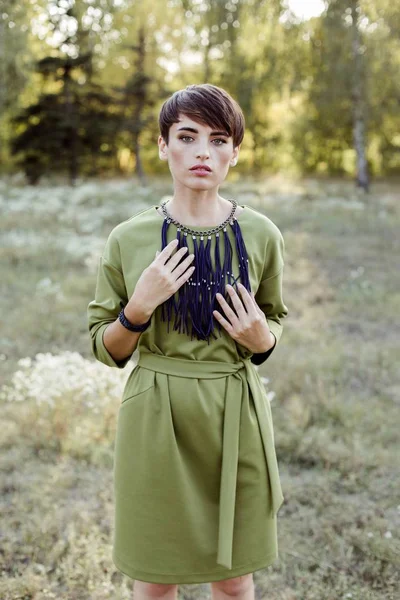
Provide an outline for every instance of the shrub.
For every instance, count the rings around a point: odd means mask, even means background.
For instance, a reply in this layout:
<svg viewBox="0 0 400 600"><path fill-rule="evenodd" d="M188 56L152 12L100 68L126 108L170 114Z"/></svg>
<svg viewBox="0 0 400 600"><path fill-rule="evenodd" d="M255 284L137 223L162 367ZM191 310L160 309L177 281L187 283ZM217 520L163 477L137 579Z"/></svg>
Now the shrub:
<svg viewBox="0 0 400 600"><path fill-rule="evenodd" d="M131 369L118 370L109 368L94 360L87 360L77 352L66 351L57 355L49 353L39 353L33 358L23 358L18 361L18 368L13 375L10 384L4 385L0 392L0 399L3 403L4 427L1 433L3 446L10 446L16 442L26 444L38 451L44 448L70 454L78 458L84 458L93 463L101 463L112 458L112 447L115 434L116 416L121 399L124 386Z"/></svg>

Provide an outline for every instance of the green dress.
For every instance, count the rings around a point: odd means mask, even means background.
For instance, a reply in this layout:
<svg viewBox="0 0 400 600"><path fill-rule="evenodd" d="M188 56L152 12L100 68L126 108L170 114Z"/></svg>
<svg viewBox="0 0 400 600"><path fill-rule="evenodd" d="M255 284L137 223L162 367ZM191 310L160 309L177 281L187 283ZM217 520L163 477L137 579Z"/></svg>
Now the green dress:
<svg viewBox="0 0 400 600"><path fill-rule="evenodd" d="M278 557L277 534L277 513L283 501L275 450L271 407L256 366L265 361L273 349L263 354L254 354L234 340L224 329L209 343L179 332L161 318L161 305L151 316L151 325L141 335L137 346L139 357L127 380L118 413L114 461L114 485L115 515L112 559L118 569L133 579L156 583L185 584L216 581L239 576L267 567ZM137 281L145 268L155 259L155 252L162 249L161 240L162 217L157 211L158 205L153 205L119 224L111 231L100 259L94 300L88 305L88 320L92 351L96 359L110 367L124 368L131 357L117 363L105 348L103 333L132 295ZM282 277L284 261L284 242L279 229L269 218L247 205L240 205L244 209L237 217L247 249L250 284L258 304L266 316L270 328L278 343L282 332L281 320L288 314L282 298ZM176 226L171 222L167 232L167 244L176 237ZM232 263L234 277L239 273L237 256L234 252ZM235 238L231 227L226 227L233 247ZM193 250L193 241L188 239L189 252ZM199 231L206 228L190 226Z"/></svg>

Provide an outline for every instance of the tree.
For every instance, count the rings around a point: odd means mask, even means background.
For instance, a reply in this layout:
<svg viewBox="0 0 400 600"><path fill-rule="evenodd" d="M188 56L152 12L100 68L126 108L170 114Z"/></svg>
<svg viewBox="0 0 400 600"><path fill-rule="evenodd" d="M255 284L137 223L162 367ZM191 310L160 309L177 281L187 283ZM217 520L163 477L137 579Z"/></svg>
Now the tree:
<svg viewBox="0 0 400 600"><path fill-rule="evenodd" d="M20 155L18 163L24 170L31 183L36 183L47 169L67 170L70 184L74 185L79 173L80 166L85 158L90 161L92 172L96 172L95 158L105 151L112 155L113 144L118 127L118 115L109 111L110 95L93 81L93 53L89 40L90 32L80 27L81 20L73 6L65 11L65 3L60 3L56 0L53 4L60 7L60 12L52 12L50 17L60 33L64 31L57 52L36 61L36 72L42 77L43 89L37 101L22 109L12 120L17 130L11 144L12 155ZM64 18L69 20L69 28L65 27Z"/></svg>
<svg viewBox="0 0 400 600"><path fill-rule="evenodd" d="M70 184L74 185L79 173L79 165L85 158L91 161L92 171L95 171L93 160L99 156L104 145L111 151L112 144L118 128L118 116L109 113L108 108L111 99L100 87L92 82L79 82L79 76L91 62L91 54L85 54L77 58L65 57L47 57L37 62L37 70L47 80L51 80L52 86L58 84L58 93L42 93L36 102L23 109L12 119L17 128L17 133L12 141L12 153L21 155L19 162L31 183L36 183L42 174L49 169L68 170Z"/></svg>
<svg viewBox="0 0 400 600"><path fill-rule="evenodd" d="M367 163L366 159L365 106L366 100L365 96L366 92L366 87L364 83L365 74L362 61L363 60L361 36L359 28L359 20L360 6L358 0L351 0L352 36L353 71L354 75L352 90L353 128L354 144L357 157L357 185L369 192L369 180Z"/></svg>
<svg viewBox="0 0 400 600"><path fill-rule="evenodd" d="M145 43L146 39L144 26L140 25L138 32L138 43L123 46L136 54L133 63L134 72L128 79L125 86L120 90L121 94L121 98L120 103L123 107L123 112L121 116L120 129L131 137L133 151L136 158L135 168L135 172L142 185L146 185L147 183L141 160L141 154L140 137L141 133L152 119L152 115L148 114L146 109L154 106L158 98L151 94L150 85L153 80L146 72L146 50Z"/></svg>
<svg viewBox="0 0 400 600"><path fill-rule="evenodd" d="M0 133L0 165L5 165L10 135L10 118L14 110L28 77L28 73L22 59L26 56L29 30L25 20L31 15L32 7L24 3L16 2L12 0L2 0L0 16Z"/></svg>

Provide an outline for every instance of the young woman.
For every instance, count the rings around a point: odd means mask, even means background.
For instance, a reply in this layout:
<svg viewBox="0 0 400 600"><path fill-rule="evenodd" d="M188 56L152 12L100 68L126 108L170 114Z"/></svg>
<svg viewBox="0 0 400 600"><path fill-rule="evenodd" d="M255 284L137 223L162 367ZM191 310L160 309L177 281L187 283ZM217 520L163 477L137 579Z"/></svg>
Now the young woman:
<svg viewBox="0 0 400 600"><path fill-rule="evenodd" d="M248 600L254 599L253 572L271 564L278 557L276 516L283 500L275 451L271 409L256 366L267 360L280 338L287 309L281 296L285 245L278 227L264 214L217 193L231 166L236 165L244 132L244 118L238 103L224 90L211 84L191 85L173 94L162 106L159 117L159 157L167 162L173 179L174 196L167 202L144 209L112 229L100 259L95 297L87 308L93 355L109 367L124 368L136 348L140 351L138 361L128 378L118 413L114 470L115 514L113 560L118 569L134 580L135 600L158 597L171 600L177 597L177 584L210 582L214 600L232 597Z"/></svg>

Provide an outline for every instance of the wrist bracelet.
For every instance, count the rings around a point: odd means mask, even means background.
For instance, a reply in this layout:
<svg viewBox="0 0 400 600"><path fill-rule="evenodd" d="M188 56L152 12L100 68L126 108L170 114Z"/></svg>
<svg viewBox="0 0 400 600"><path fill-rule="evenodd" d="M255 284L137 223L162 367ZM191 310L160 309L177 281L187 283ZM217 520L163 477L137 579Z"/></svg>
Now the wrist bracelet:
<svg viewBox="0 0 400 600"><path fill-rule="evenodd" d="M136 332L142 332L146 330L149 326L151 322L151 316L150 318L146 323L137 325L132 324L126 317L124 312L124 308L122 308L118 316L119 320L124 327L131 331Z"/></svg>

